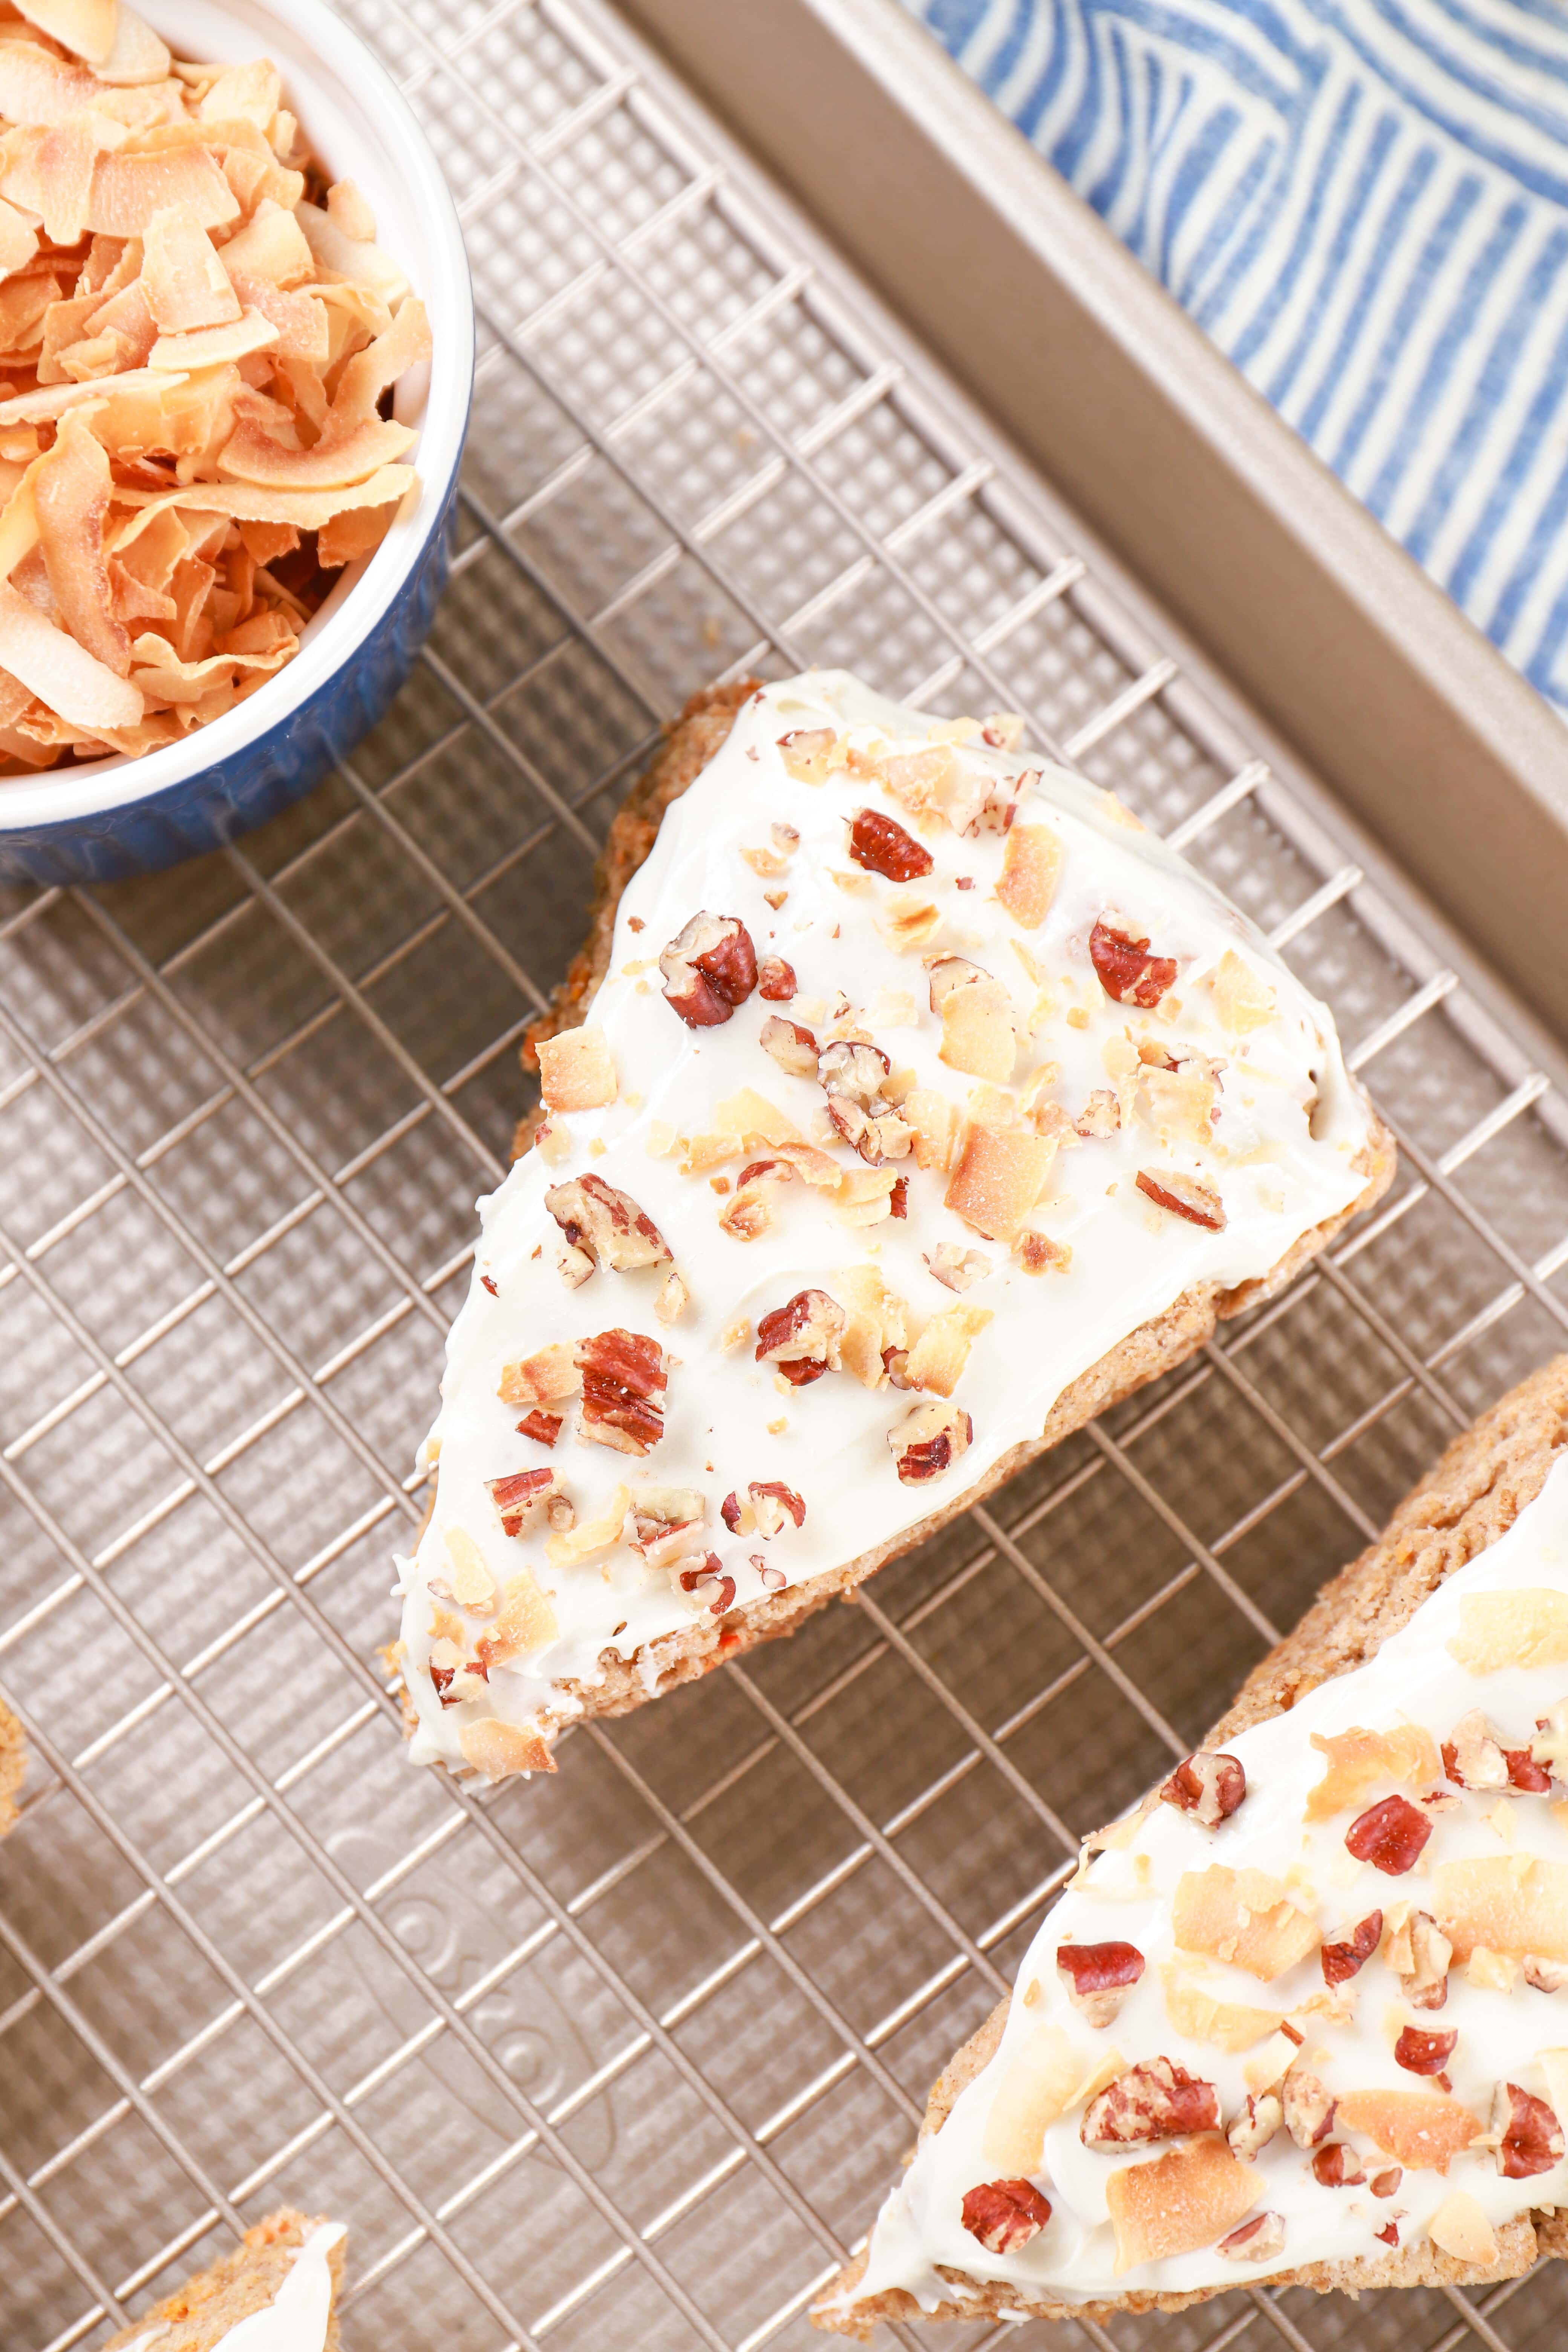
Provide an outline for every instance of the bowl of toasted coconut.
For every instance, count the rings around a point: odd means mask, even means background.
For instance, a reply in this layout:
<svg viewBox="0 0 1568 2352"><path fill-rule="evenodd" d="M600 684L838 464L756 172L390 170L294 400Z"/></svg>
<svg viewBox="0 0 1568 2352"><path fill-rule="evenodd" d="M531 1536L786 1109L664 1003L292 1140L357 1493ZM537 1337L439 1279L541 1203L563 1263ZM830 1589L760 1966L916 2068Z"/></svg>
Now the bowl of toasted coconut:
<svg viewBox="0 0 1568 2352"><path fill-rule="evenodd" d="M235 837L310 790L381 717L406 675L446 580L473 369L472 299L460 230L441 172L403 97L363 42L317 0L0 0L0 879L53 883L110 878L165 866Z"/></svg>

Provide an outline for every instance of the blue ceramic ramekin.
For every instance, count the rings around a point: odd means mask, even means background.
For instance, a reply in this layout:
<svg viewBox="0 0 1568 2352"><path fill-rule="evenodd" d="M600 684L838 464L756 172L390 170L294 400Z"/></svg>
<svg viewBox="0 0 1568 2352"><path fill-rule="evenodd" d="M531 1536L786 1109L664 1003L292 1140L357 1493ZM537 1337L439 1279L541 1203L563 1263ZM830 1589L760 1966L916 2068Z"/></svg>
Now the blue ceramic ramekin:
<svg viewBox="0 0 1568 2352"><path fill-rule="evenodd" d="M387 709L428 629L449 567L458 476L473 388L474 330L469 273L456 210L439 168L407 103L375 58L322 0L140 0L141 9L179 55L229 63L269 55L283 76L285 104L299 116L307 140L333 178L353 178L374 206L380 243L401 265L429 311L434 356L429 367L410 372L395 393L395 414L420 433L410 457L420 480L377 551L347 571L302 632L300 654L250 698L179 744L136 761L116 757L60 772L0 780L0 881L60 883L112 879L167 866L232 840L308 793Z"/></svg>

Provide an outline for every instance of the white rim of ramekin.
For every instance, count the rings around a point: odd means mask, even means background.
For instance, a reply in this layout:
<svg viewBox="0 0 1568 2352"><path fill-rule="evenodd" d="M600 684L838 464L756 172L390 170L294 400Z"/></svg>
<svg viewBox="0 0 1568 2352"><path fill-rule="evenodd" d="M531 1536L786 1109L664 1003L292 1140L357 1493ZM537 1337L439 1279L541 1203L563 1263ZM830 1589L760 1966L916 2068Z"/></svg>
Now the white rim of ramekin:
<svg viewBox="0 0 1568 2352"><path fill-rule="evenodd" d="M289 721L346 664L395 604L430 542L457 469L468 418L474 364L473 303L466 249L452 194L412 109L374 51L321 0L252 0L252 9L292 32L357 99L423 213L430 240L429 283L415 285L432 310L433 354L425 411L410 457L420 485L357 580L351 580L338 607L322 614L290 662L245 702L174 745L134 760L119 754L88 766L0 779L0 843L8 834L70 824L152 798L232 758Z"/></svg>

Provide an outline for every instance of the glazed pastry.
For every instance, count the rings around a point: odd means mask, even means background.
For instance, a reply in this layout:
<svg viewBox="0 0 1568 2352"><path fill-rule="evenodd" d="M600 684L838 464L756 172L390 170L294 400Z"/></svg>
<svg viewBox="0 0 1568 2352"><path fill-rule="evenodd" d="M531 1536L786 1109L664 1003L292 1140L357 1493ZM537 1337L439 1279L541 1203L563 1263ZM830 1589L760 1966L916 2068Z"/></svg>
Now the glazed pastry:
<svg viewBox="0 0 1568 2352"><path fill-rule="evenodd" d="M1017 749L1018 721L942 721L888 702L841 672L699 698L611 836L592 940L535 1041L543 1103L507 1181L484 1202L470 1295L450 1334L441 1409L424 1454L437 1489L414 1559L400 1561L403 1664L416 1759L500 1775L551 1767L550 1743L564 1722L636 1706L844 1593L1104 1407L1192 1353L1215 1324L1284 1282L1391 1181L1393 1147L1344 1064L1330 1017L1241 915L1106 793Z"/></svg>
<svg viewBox="0 0 1568 2352"><path fill-rule="evenodd" d="M240 2246L197 2274L106 2346L105 2352L336 2352L340 2341L335 2305L341 2289L347 2232L344 2225L283 2210L247 2231Z"/></svg>
<svg viewBox="0 0 1568 2352"><path fill-rule="evenodd" d="M1328 1587L1298 1631L1258 1667L1208 1741L1124 1820L1087 1843L1079 1872L1036 1936L1009 1999L957 2055L934 2090L917 2151L857 2258L815 2315L820 2326L866 2338L877 2318L1105 2315L1116 2310L1173 2309L1257 2279L1326 2289L1499 2281L1568 2246L1568 1357L1510 1394L1450 1449L1373 1547Z"/></svg>

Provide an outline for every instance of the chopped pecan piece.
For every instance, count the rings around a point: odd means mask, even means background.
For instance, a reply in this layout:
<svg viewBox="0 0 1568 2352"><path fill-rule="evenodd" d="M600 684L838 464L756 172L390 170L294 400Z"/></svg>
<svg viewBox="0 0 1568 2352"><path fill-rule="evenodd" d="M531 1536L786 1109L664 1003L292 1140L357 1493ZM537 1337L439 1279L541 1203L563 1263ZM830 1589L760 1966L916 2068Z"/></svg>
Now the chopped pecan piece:
<svg viewBox="0 0 1568 2352"><path fill-rule="evenodd" d="M1447 1990L1447 1974L1454 1947L1428 1914L1417 1910L1410 1916L1398 1940L1401 1948L1395 1953L1391 1942L1390 1961L1399 1969L1403 1990L1413 2006L1432 2011L1445 2006ZM1406 1956L1403 1946L1407 1937L1409 1968L1400 1966Z"/></svg>
<svg viewBox="0 0 1568 2352"><path fill-rule="evenodd" d="M1413 1868L1430 1837L1432 1824L1428 1814L1399 1794L1384 1798L1360 1815L1346 1832L1344 1844L1353 1856L1388 1875L1400 1875Z"/></svg>
<svg viewBox="0 0 1568 2352"><path fill-rule="evenodd" d="M809 1028L782 1016L770 1015L763 1021L758 1042L781 1068L792 1075L806 1077L816 1076L819 1057L816 1036Z"/></svg>
<svg viewBox="0 0 1568 2352"><path fill-rule="evenodd" d="M1256 2095L1247 2094L1243 2109L1233 2120L1227 2128L1226 2138L1233 2153L1242 2159L1250 2159L1268 2145L1283 2126L1283 2111L1280 2098L1272 2091Z"/></svg>
<svg viewBox="0 0 1568 2352"><path fill-rule="evenodd" d="M1372 2196L1384 2200L1395 2194L1402 2181L1403 2172L1401 2168L1395 2167L1376 2173L1369 2182Z"/></svg>
<svg viewBox="0 0 1568 2352"><path fill-rule="evenodd" d="M809 730L795 729L777 738L777 747L787 772L795 781L817 784L823 782L835 765L839 739L831 727Z"/></svg>
<svg viewBox="0 0 1568 2352"><path fill-rule="evenodd" d="M1311 2158L1311 2171L1320 2184L1328 2187L1349 2187L1363 2185L1366 2177L1352 2149L1344 2142L1330 2141L1316 2147Z"/></svg>
<svg viewBox="0 0 1568 2352"><path fill-rule="evenodd" d="M767 1002L781 1003L792 1001L797 992L797 981L794 968L788 961L776 956L763 958L758 968L758 994Z"/></svg>
<svg viewBox="0 0 1568 2352"><path fill-rule="evenodd" d="M1548 1793L1552 1784L1552 1774L1532 1758L1530 1748L1503 1750L1510 1789L1521 1793Z"/></svg>
<svg viewBox="0 0 1568 2352"><path fill-rule="evenodd" d="M889 1445L894 1455L900 1482L906 1484L922 1484L936 1479L952 1467L973 1443L973 1423L969 1413L945 1402L935 1401L916 1409L889 1433Z"/></svg>
<svg viewBox="0 0 1568 2352"><path fill-rule="evenodd" d="M1026 2179L1003 2179L970 2189L963 2197L961 2217L963 2227L991 2253L1005 2255L1030 2242L1047 2225L1052 2210L1050 2204Z"/></svg>
<svg viewBox="0 0 1568 2352"><path fill-rule="evenodd" d="M1089 1094L1083 1111L1074 1124L1074 1132L1083 1139L1101 1139L1118 1131L1121 1125L1118 1095L1110 1088L1098 1088Z"/></svg>
<svg viewBox="0 0 1568 2352"><path fill-rule="evenodd" d="M747 1486L756 1528L765 1538L776 1534L790 1521L798 1528L805 1517L805 1505L800 1495L785 1484L776 1481L752 1482Z"/></svg>
<svg viewBox="0 0 1568 2352"><path fill-rule="evenodd" d="M630 1195L590 1172L548 1190L544 1204L564 1236L560 1270L571 1287L577 1287L601 1265L616 1271L630 1271L669 1261L671 1255L657 1227Z"/></svg>
<svg viewBox="0 0 1568 2352"><path fill-rule="evenodd" d="M1397 2248L1400 2242L1397 2221L1392 2220L1373 2233L1376 2239L1391 2247Z"/></svg>
<svg viewBox="0 0 1568 2352"><path fill-rule="evenodd" d="M1057 1948L1057 1968L1074 2008L1095 2028L1103 2028L1113 2021L1132 1987L1141 1979L1145 1969L1144 1956L1135 1946L1121 1940L1092 1944L1063 1944Z"/></svg>
<svg viewBox="0 0 1568 2352"><path fill-rule="evenodd" d="M706 1027L726 1023L757 986L757 964L752 937L738 918L699 912L661 952L659 961L664 994L671 1008L689 1027Z"/></svg>
<svg viewBox="0 0 1568 2352"><path fill-rule="evenodd" d="M1564 2139L1555 2111L1547 2102L1527 2092L1514 2083L1498 2083L1490 2121L1491 2132L1499 2137L1496 2157L1498 2173L1508 2179L1522 2179L1552 2170L1563 2156Z"/></svg>
<svg viewBox="0 0 1568 2352"><path fill-rule="evenodd" d="M1526 1982L1533 1988L1550 1994L1556 1993L1568 1985L1568 1962L1525 1954L1521 1960L1521 1968Z"/></svg>
<svg viewBox="0 0 1568 2352"><path fill-rule="evenodd" d="M1383 1912L1376 1908L1334 1940L1325 1942L1321 1948L1321 1963L1325 1982L1333 1988L1353 1978L1376 1950L1383 1934Z"/></svg>
<svg viewBox="0 0 1568 2352"><path fill-rule="evenodd" d="M954 1292L963 1292L975 1280L988 1275L992 1269L992 1262L981 1252L964 1249L952 1243L941 1243L924 1257L924 1263L934 1278Z"/></svg>
<svg viewBox="0 0 1568 2352"><path fill-rule="evenodd" d="M838 1366L838 1342L848 1322L844 1309L826 1292L810 1287L797 1292L782 1307L758 1318L754 1361L772 1363L792 1387L807 1386Z"/></svg>
<svg viewBox="0 0 1568 2352"><path fill-rule="evenodd" d="M511 1474L485 1482L500 1519L504 1535L517 1538L560 1487L558 1474L552 1466Z"/></svg>
<svg viewBox="0 0 1568 2352"><path fill-rule="evenodd" d="M1216 2089L1162 2055L1129 2068L1089 2102L1079 2131L1085 2147L1112 2147L1139 2144L1218 2129L1220 2117Z"/></svg>
<svg viewBox="0 0 1568 2352"><path fill-rule="evenodd" d="M701 1562L679 1573L677 1582L683 1592L693 1597L713 1616L722 1616L733 1603L736 1589L735 1579L723 1570L722 1564L715 1554L708 1553Z"/></svg>
<svg viewBox="0 0 1568 2352"><path fill-rule="evenodd" d="M1115 1001L1153 1010L1174 983L1177 969L1175 960L1151 954L1149 939L1102 919L1094 927L1089 939L1089 955L1104 992Z"/></svg>
<svg viewBox="0 0 1568 2352"><path fill-rule="evenodd" d="M1283 2218L1275 2211L1266 2211L1249 2219L1218 2241L1215 2251L1226 2259L1237 2262L1260 2262L1272 2259L1283 2250L1286 2234Z"/></svg>
<svg viewBox="0 0 1568 2352"><path fill-rule="evenodd" d="M1206 1180L1173 1170L1139 1170L1136 1176L1136 1188L1159 1207L1205 1230L1224 1231L1227 1218L1220 1194Z"/></svg>
<svg viewBox="0 0 1568 2352"><path fill-rule="evenodd" d="M1184 1760L1159 1790L1160 1800L1191 1815L1204 1827L1214 1828L1235 1813L1247 1795L1246 1771L1237 1758L1200 1750Z"/></svg>
<svg viewBox="0 0 1568 2352"><path fill-rule="evenodd" d="M1284 2079L1280 2095L1284 2123L1296 2145L1304 2149L1314 2147L1326 2138L1332 2123L1336 2104L1319 2077L1307 2070L1292 2067Z"/></svg>
<svg viewBox="0 0 1568 2352"><path fill-rule="evenodd" d="M1481 1710L1472 1710L1455 1726L1451 1739L1442 1743L1441 1751L1446 1776L1457 1785L1471 1790L1502 1790L1509 1784L1508 1762Z"/></svg>
<svg viewBox="0 0 1568 2352"><path fill-rule="evenodd" d="M851 824L849 856L858 865L900 884L931 872L933 861L930 853L895 820L868 807L858 811Z"/></svg>
<svg viewBox="0 0 1568 2352"><path fill-rule="evenodd" d="M1402 2030L1394 2050L1394 2060L1402 2068L1417 2075L1427 2076L1443 2074L1458 2042L1458 2031L1432 2032L1408 2026Z"/></svg>
<svg viewBox="0 0 1568 2352"><path fill-rule="evenodd" d="M662 1438L668 1362L664 1350L651 1339L617 1328L584 1339L574 1352L583 1378L581 1434L584 1440L638 1455L647 1454Z"/></svg>
<svg viewBox="0 0 1568 2352"><path fill-rule="evenodd" d="M1018 1237L1017 1249L1023 1270L1030 1276L1038 1276L1053 1271L1065 1271L1070 1266L1073 1254L1070 1244L1059 1244L1045 1234L1033 1230L1026 1230Z"/></svg>
<svg viewBox="0 0 1568 2352"><path fill-rule="evenodd" d="M630 1503L631 1543L653 1567L665 1567L702 1549L705 1509L702 1495L694 1490L649 1486L634 1493Z"/></svg>
<svg viewBox="0 0 1568 2352"><path fill-rule="evenodd" d="M874 1045L836 1040L822 1051L816 1071L825 1090L830 1097L841 1097L868 1112L876 1105L891 1070L889 1056Z"/></svg>
<svg viewBox="0 0 1568 2352"><path fill-rule="evenodd" d="M518 1432L551 1448L557 1443L563 1424L563 1416L535 1407L516 1424Z"/></svg>

